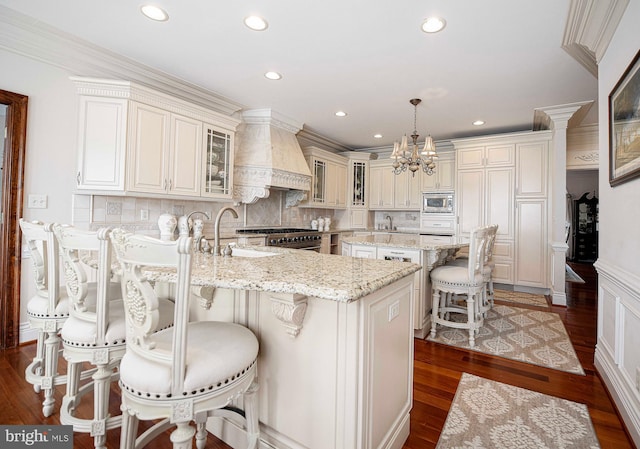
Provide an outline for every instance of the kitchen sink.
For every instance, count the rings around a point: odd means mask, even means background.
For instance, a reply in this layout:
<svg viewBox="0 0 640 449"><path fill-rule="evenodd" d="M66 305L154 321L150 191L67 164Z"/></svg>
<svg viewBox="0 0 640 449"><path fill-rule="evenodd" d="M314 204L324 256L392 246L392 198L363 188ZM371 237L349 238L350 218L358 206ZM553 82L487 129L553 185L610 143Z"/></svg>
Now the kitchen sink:
<svg viewBox="0 0 640 449"><path fill-rule="evenodd" d="M231 257L247 257L256 258L274 256L278 254L273 252L263 251L253 249L233 247Z"/></svg>

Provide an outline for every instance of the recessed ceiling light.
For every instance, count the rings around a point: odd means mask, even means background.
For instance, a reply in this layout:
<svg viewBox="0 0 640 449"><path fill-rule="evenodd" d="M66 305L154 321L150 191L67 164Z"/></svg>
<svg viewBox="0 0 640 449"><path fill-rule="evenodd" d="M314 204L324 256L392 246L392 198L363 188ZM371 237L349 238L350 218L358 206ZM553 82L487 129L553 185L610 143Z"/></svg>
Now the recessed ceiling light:
<svg viewBox="0 0 640 449"><path fill-rule="evenodd" d="M272 71L269 71L264 74L265 77L271 80L279 80L283 77L282 76L280 73Z"/></svg>
<svg viewBox="0 0 640 449"><path fill-rule="evenodd" d="M377 139L380 139L384 136L381 134L375 134L373 137Z"/></svg>
<svg viewBox="0 0 640 449"><path fill-rule="evenodd" d="M485 121L481 120L477 120L472 123L472 124L476 126L480 126L485 124Z"/></svg>
<svg viewBox="0 0 640 449"><path fill-rule="evenodd" d="M154 5L147 5L149 4L141 6L141 11L144 15L150 19L157 21L167 21L169 17L166 11L159 7Z"/></svg>
<svg viewBox="0 0 640 449"><path fill-rule="evenodd" d="M268 28L268 24L266 20L258 16L249 16L244 19L245 25L249 28L256 31L263 31Z"/></svg>
<svg viewBox="0 0 640 449"><path fill-rule="evenodd" d="M439 17L427 17L422 23L421 28L423 32L428 33L436 33L442 30L446 25L446 21Z"/></svg>
<svg viewBox="0 0 640 449"><path fill-rule="evenodd" d="M334 114L338 117L343 117L347 116L347 113L343 111L338 111Z"/></svg>

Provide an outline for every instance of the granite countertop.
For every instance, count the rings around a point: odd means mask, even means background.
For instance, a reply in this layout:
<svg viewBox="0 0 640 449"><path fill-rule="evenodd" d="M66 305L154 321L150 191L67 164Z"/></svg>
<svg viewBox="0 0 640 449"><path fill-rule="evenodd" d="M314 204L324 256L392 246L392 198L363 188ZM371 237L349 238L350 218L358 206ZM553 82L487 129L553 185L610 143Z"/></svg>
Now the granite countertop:
<svg viewBox="0 0 640 449"><path fill-rule="evenodd" d="M425 250L431 250L454 249L468 246L468 244L455 237L453 239L454 243L434 242L432 236L428 235L392 233L388 234L380 234L365 236L349 237L343 238L343 243L401 248Z"/></svg>
<svg viewBox="0 0 640 449"><path fill-rule="evenodd" d="M371 259L362 259L307 251L273 247L259 247L251 246L250 250L277 253L267 257L244 257L238 256L226 257L197 253L193 257L192 284L220 288L263 291L279 293L292 293L343 302L349 302L361 298L421 269L419 264ZM164 269L144 270L150 280L170 282L175 281L175 272Z"/></svg>

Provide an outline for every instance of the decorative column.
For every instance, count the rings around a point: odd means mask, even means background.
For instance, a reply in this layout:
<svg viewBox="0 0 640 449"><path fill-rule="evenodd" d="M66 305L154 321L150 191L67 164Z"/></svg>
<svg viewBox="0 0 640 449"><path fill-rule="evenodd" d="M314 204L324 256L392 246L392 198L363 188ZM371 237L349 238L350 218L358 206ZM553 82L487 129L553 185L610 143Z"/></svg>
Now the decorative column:
<svg viewBox="0 0 640 449"><path fill-rule="evenodd" d="M552 304L566 306L567 302L565 287L565 276L566 254L568 247L565 238L565 231L567 219L566 212L566 168L567 146L567 129L569 125L569 121L577 111L582 110L576 117L583 118L593 102L589 101L536 109L534 121L539 120L542 112L545 117L541 119L553 133L550 160L550 177L551 187L549 200L551 214L549 238L550 250L550 273Z"/></svg>

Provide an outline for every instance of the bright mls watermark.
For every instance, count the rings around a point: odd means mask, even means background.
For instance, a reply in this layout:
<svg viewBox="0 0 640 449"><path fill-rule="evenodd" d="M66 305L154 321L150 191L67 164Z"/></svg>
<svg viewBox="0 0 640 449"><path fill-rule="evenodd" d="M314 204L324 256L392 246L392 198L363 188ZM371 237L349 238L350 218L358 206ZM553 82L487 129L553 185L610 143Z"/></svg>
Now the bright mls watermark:
<svg viewBox="0 0 640 449"><path fill-rule="evenodd" d="M0 448L5 449L22 449L26 448L41 449L73 449L73 428L69 425L0 425Z"/></svg>

